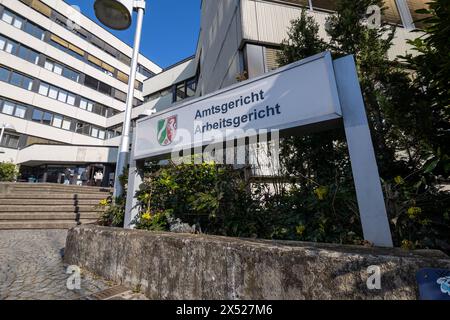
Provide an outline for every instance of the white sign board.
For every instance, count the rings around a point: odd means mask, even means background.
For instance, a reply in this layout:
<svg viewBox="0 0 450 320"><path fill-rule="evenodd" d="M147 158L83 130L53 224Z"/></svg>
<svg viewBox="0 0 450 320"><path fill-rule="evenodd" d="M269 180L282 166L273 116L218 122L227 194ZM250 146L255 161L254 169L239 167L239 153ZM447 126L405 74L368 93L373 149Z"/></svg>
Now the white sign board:
<svg viewBox="0 0 450 320"><path fill-rule="evenodd" d="M200 98L186 102L138 122L134 147L134 155L135 159L149 158L212 143L215 138L222 136L224 140L240 138L249 134L244 132L250 129L257 131L264 129L269 130L273 129L282 130L339 118L342 116L336 84L332 60L330 53L323 53L287 66L258 78L243 82L228 88Z"/></svg>

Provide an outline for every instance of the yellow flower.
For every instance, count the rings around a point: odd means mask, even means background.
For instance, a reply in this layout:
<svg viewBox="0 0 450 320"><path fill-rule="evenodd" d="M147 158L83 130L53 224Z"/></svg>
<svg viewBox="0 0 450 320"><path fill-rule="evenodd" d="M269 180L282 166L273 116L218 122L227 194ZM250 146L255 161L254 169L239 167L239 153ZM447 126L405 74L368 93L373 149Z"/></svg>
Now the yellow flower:
<svg viewBox="0 0 450 320"><path fill-rule="evenodd" d="M314 194L317 196L318 200L324 200L325 198L328 194L328 188L323 186L322 186L320 187L319 187L314 190Z"/></svg>
<svg viewBox="0 0 450 320"><path fill-rule="evenodd" d="M107 206L108 204L108 200L106 199L104 199L100 201L99 204L101 206Z"/></svg>
<svg viewBox="0 0 450 320"><path fill-rule="evenodd" d="M410 219L416 219L418 215L420 215L422 213L422 209L418 207L410 207L407 212L408 215Z"/></svg>
<svg viewBox="0 0 450 320"><path fill-rule="evenodd" d="M401 246L402 249L407 250L414 250L414 246L415 247L413 242L408 240L403 240Z"/></svg>
<svg viewBox="0 0 450 320"><path fill-rule="evenodd" d="M150 213L148 212L146 212L146 213L142 215L142 219L147 220L151 220L152 217Z"/></svg>
<svg viewBox="0 0 450 320"><path fill-rule="evenodd" d="M398 185L403 185L404 183L404 181L402 177L400 176L398 176L394 178L395 183Z"/></svg>
<svg viewBox="0 0 450 320"><path fill-rule="evenodd" d="M306 230L306 227L304 225L300 225L296 227L296 231L299 236L302 236Z"/></svg>

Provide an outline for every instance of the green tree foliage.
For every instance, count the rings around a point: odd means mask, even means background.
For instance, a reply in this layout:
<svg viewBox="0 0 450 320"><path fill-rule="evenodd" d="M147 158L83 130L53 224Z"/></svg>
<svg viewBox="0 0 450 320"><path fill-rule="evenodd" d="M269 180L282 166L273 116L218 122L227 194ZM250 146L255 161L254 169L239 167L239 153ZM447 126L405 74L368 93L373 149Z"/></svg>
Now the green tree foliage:
<svg viewBox="0 0 450 320"><path fill-rule="evenodd" d="M436 174L448 175L450 171L450 57L450 0L435 0L429 2L429 8L418 11L428 16L422 20L425 34L409 42L413 47L413 53L404 57L407 67L415 72L415 77L412 86L423 101L422 108L417 111L416 118L426 119L426 126L419 126L415 132L415 137L420 140L424 152L428 152L430 157L429 166Z"/></svg>

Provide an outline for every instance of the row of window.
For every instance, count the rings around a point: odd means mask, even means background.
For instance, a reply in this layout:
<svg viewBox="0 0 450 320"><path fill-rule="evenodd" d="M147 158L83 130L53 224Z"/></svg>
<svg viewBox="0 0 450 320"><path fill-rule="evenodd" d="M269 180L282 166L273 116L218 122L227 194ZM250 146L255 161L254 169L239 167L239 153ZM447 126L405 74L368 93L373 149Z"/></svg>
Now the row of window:
<svg viewBox="0 0 450 320"><path fill-rule="evenodd" d="M73 81L84 84L84 85L97 91L117 99L122 102L126 102L126 93L112 87L94 78L87 75L84 76L84 81L82 81L81 73L74 71L74 70L59 63L54 62L45 56L42 56L44 60L44 68L59 75L61 75ZM39 53L21 44L1 35L0 36L0 49L37 65L39 64ZM139 105L139 101L135 98L134 103L135 106Z"/></svg>
<svg viewBox="0 0 450 320"><path fill-rule="evenodd" d="M29 48L1 35L0 36L0 50L4 51L17 56L34 64L38 64L39 60L39 53Z"/></svg>
<svg viewBox="0 0 450 320"><path fill-rule="evenodd" d="M65 116L29 106L24 105L7 99L0 98L0 109L1 113L20 118L25 119L27 114L27 110L32 110L31 115L31 120L38 123L51 126L58 128L75 132L81 134L104 140L107 136L107 132L106 130L88 123L70 118Z"/></svg>
<svg viewBox="0 0 450 320"><path fill-rule="evenodd" d="M47 57L44 64L44 68L55 73L63 76L69 79L82 84L94 90L112 97L122 102L126 102L126 93L110 86L88 75L84 75L82 82L81 72L79 73L66 66L48 59ZM141 102L135 98L134 101L134 106L138 106Z"/></svg>
<svg viewBox="0 0 450 320"><path fill-rule="evenodd" d="M38 88L37 92L42 95L46 96L50 98L72 106L77 106L77 95L57 87L41 81ZM6 82L30 91L33 89L33 79L11 69L2 66L0 69L0 81ZM119 111L105 106L82 97L79 97L78 107L93 113L106 117L111 117L120 113Z"/></svg>
<svg viewBox="0 0 450 320"><path fill-rule="evenodd" d="M46 59L44 63L44 68L54 73L64 76L64 77L73 81L78 82L80 81L80 73L77 72L67 67L48 59Z"/></svg>
<svg viewBox="0 0 450 320"><path fill-rule="evenodd" d="M67 104L73 106L77 106L77 95L69 92L60 88L51 85L44 82L41 82L39 86L38 93L40 94ZM117 110L110 108L98 103L82 97L79 97L78 107L84 110L106 117L110 117L115 115L119 113Z"/></svg>
<svg viewBox="0 0 450 320"><path fill-rule="evenodd" d="M0 112L4 114L20 118L25 118L27 109L27 107L21 104L13 102L8 100L4 100L0 98Z"/></svg>
<svg viewBox="0 0 450 320"><path fill-rule="evenodd" d="M96 138L104 140L106 136L106 131L102 129L91 124L86 123L78 120L75 120L65 116L34 108L33 111L31 120L38 123L51 126L62 129L67 130L73 131L79 134L87 135Z"/></svg>
<svg viewBox="0 0 450 320"><path fill-rule="evenodd" d="M47 84L48 83L41 82L39 86L38 93L40 94L67 104L74 106L76 101L76 95L54 86Z"/></svg>
<svg viewBox="0 0 450 320"><path fill-rule="evenodd" d="M86 30L80 26L74 27L74 23L39 0L19 0L26 4L60 25L70 31L78 35L79 37L92 44L103 51L122 62L129 67L131 64L131 58L114 48L109 44L99 38ZM155 74L141 65L138 65L138 72L148 78L152 77Z"/></svg>
<svg viewBox="0 0 450 320"><path fill-rule="evenodd" d="M20 87L26 90L32 90L33 80L33 79L22 74L7 68L0 66L0 81L6 82L13 85Z"/></svg>
<svg viewBox="0 0 450 320"><path fill-rule="evenodd" d="M45 31L41 28L39 27L35 24L18 15L17 15L10 11L6 9L4 9L1 19L3 21L17 28L22 30L31 35L41 40L44 40L45 36Z"/></svg>
<svg viewBox="0 0 450 320"><path fill-rule="evenodd" d="M96 68L106 74L117 79L122 82L128 84L129 79L128 75L120 71L106 63L65 40L51 33L48 42L55 47L64 52ZM2 20L22 30L27 31L24 27L34 24L32 23L9 10L5 8L2 15ZM142 83L136 79L135 88L142 91ZM41 28L43 34L38 37L42 40L45 40L45 32Z"/></svg>
<svg viewBox="0 0 450 320"><path fill-rule="evenodd" d="M195 96L195 91L196 93L198 78L194 77L178 83L168 88L163 89L157 92L151 94L144 97L144 102L150 101L170 95L172 96L172 103L178 102L191 97Z"/></svg>

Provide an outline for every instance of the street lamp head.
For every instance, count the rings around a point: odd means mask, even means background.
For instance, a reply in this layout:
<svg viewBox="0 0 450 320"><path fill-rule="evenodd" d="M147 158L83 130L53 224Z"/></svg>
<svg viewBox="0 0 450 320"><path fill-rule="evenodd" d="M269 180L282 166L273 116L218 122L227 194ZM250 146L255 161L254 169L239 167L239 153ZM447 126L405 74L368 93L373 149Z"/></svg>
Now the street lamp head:
<svg viewBox="0 0 450 320"><path fill-rule="evenodd" d="M130 27L132 22L133 0L96 0L94 6L96 17L105 25L110 28L117 30L124 30Z"/></svg>

